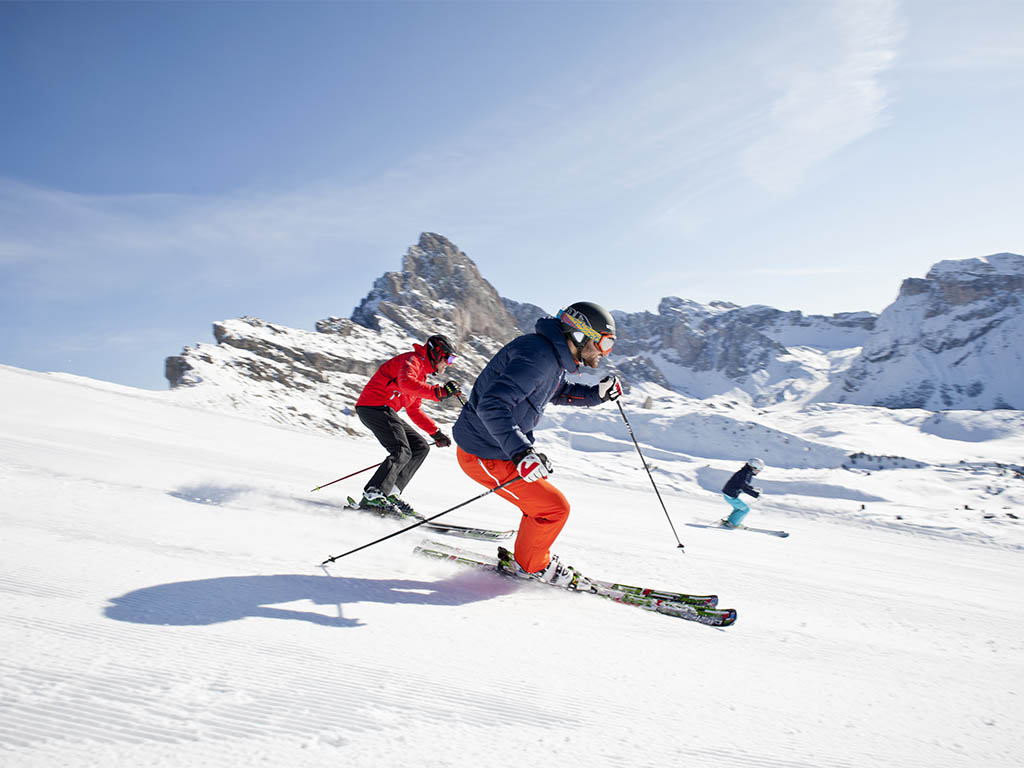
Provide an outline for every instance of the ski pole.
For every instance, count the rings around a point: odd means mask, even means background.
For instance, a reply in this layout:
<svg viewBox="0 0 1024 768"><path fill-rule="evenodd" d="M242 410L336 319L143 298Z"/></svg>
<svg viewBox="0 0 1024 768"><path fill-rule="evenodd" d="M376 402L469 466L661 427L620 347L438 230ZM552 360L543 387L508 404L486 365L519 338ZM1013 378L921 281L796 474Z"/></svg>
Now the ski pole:
<svg viewBox="0 0 1024 768"><path fill-rule="evenodd" d="M443 515L469 504L483 497L508 486L522 478L517 476L510 480L486 491L470 499L430 517L419 521L411 525L339 555L330 557L319 565L323 566L354 553L362 550L432 521Z"/></svg>
<svg viewBox="0 0 1024 768"><path fill-rule="evenodd" d="M685 554L685 549L678 535L666 508L649 467L643 455L634 433L621 404L616 399L616 402L628 431L632 439L657 496L678 544L678 548Z"/></svg>
<svg viewBox="0 0 1024 768"><path fill-rule="evenodd" d="M351 477L362 473L379 466L383 461L376 464L357 471L345 476L313 488L311 492L314 492L328 486Z"/></svg>

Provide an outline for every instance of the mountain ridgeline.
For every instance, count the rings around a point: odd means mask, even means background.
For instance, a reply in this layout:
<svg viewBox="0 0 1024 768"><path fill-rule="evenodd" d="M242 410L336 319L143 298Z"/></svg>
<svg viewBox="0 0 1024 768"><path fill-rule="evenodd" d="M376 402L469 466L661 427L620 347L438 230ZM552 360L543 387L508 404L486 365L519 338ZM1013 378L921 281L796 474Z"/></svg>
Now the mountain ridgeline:
<svg viewBox="0 0 1024 768"><path fill-rule="evenodd" d="M706 305L676 297L663 298L655 312L614 312L619 336L607 369L620 373L628 386L667 391L694 398L744 401L758 408L828 402L935 410L1024 408L1024 383L1016 373L1024 368L1024 256L1006 253L980 258L939 262L922 278L905 279L896 301L879 315L859 311L825 316L717 301ZM364 382L381 362L438 332L454 338L460 346L460 360L454 371L467 389L492 354L516 335L532 331L536 318L558 311L502 297L467 255L441 235L425 232L404 256L401 271L381 275L349 318L328 317L316 323L315 331L294 329L247 317L213 323L216 344L198 344L166 359L166 376L173 389L193 389L197 400L264 403L274 419L333 431L350 430L352 406ZM567 301L590 299L612 304L606 297L566 297Z"/></svg>

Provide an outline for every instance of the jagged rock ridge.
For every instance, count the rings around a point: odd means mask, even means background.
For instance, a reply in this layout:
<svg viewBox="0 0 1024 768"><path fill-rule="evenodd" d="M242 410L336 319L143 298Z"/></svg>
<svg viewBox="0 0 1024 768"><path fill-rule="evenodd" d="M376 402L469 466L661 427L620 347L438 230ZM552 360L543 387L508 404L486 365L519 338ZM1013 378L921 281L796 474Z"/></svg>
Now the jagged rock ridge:
<svg viewBox="0 0 1024 768"><path fill-rule="evenodd" d="M423 233L417 245L410 248L403 258L402 271L387 273L376 280L370 292L352 314L352 321L370 329L379 330L381 317L389 319L413 337L423 337L424 333L438 332L467 343L483 355L492 352L521 332L516 319L508 310L494 287L481 276L475 264L446 238L433 233Z"/></svg>
<svg viewBox="0 0 1024 768"><path fill-rule="evenodd" d="M249 317L213 323L216 345L199 344L165 360L165 374L173 388L195 388L189 399L211 403L222 402L273 420L335 430L359 431L361 427L350 410L367 379L385 359L407 350L433 333L444 333L459 342L459 363L449 374L469 384L500 346L521 332L518 322L493 287L480 274L475 264L448 240L434 233L424 233L405 255L402 272L389 272L379 278L349 319L332 316L316 322L316 333L288 328Z"/></svg>

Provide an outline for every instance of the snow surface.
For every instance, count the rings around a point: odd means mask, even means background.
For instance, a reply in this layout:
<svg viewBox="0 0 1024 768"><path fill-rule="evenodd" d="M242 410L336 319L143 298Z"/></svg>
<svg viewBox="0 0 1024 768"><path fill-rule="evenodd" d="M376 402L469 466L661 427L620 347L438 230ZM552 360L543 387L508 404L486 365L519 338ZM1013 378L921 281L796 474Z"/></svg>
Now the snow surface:
<svg viewBox="0 0 1024 768"><path fill-rule="evenodd" d="M698 406L668 393L638 390L623 402L687 553L681 555L615 406L587 412L551 409L538 436L574 509L555 550L586 574L717 595L740 613L736 626L721 630L416 557L410 551L423 536L415 530L338 561L326 574L316 563L400 528L399 524L338 509L345 496L362 488L361 476L313 493L309 489L380 459L380 449L369 437L333 437L201 408L172 392L156 393L60 374L41 374L0 366L0 512L1 766L479 766L510 763L552 766L1019 766L1023 759L1024 605L1018 593L1024 574L1022 413L931 412L825 405L799 410L758 411L721 401ZM789 539L684 526L717 519L726 511L716 487L738 461L762 447L794 458L771 464L757 480L767 493L749 517L752 525L790 530ZM406 495L421 511L438 512L481 492L457 467L452 450L434 450ZM499 498L487 497L443 518L456 523L512 528L518 513ZM637 404L653 393L659 409L644 412ZM449 539L481 552L494 545ZM863 452L837 466L835 456Z"/></svg>

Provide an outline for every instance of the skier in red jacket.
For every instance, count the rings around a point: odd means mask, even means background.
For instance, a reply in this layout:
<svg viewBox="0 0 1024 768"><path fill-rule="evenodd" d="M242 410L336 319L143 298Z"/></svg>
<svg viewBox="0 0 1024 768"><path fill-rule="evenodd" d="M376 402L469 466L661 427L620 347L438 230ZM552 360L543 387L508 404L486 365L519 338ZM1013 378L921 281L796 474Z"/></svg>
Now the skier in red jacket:
<svg viewBox="0 0 1024 768"><path fill-rule="evenodd" d="M429 337L424 345L414 344L413 351L400 354L381 365L363 389L355 407L358 417L388 451L388 455L365 486L360 506L387 514L402 516L416 516L415 510L400 496L424 460L429 450L428 442L410 425L397 414L403 407L412 421L432 438L436 446L448 447L452 442L421 409L422 399L437 401L462 394L458 382L450 380L442 386L432 386L426 383L426 377L431 374L442 375L455 360L457 349L450 339L440 334Z"/></svg>

